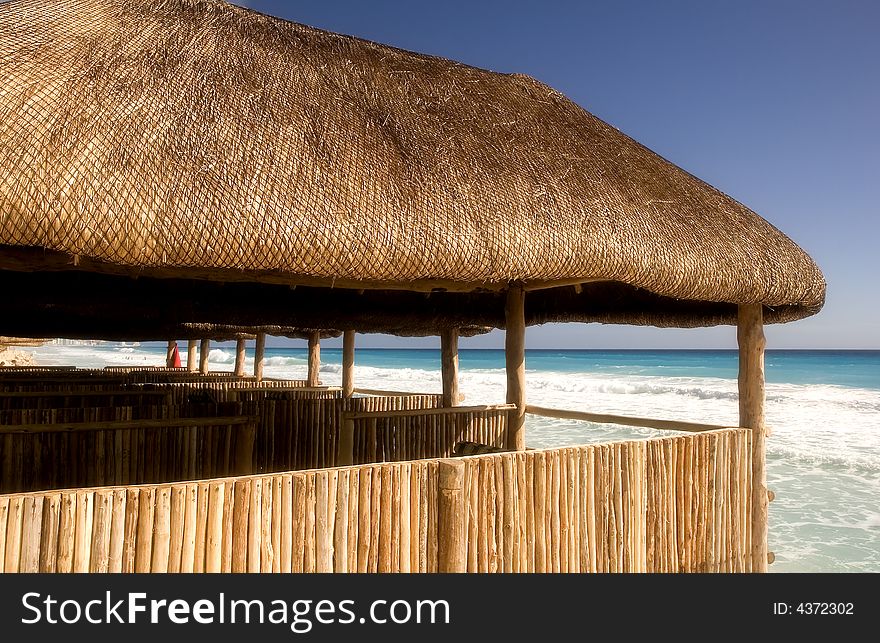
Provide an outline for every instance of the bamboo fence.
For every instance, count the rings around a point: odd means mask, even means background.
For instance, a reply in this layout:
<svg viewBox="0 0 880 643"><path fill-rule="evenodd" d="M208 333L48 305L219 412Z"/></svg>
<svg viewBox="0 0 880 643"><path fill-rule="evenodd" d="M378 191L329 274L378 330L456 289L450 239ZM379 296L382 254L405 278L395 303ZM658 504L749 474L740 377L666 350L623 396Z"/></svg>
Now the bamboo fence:
<svg viewBox="0 0 880 643"><path fill-rule="evenodd" d="M112 406L143 406L168 405L171 401L171 394L167 391L143 391L127 389L106 389L101 391L13 392L0 392L0 411L15 410L24 410ZM0 420L0 424L7 423Z"/></svg>
<svg viewBox="0 0 880 643"><path fill-rule="evenodd" d="M226 476L254 472L254 437L257 419L247 416L156 419L131 419L135 414L130 406L112 409L85 409L91 414L86 421L7 425L0 427L0 490L5 492L31 490L147 483Z"/></svg>
<svg viewBox="0 0 880 643"><path fill-rule="evenodd" d="M680 572L749 571L750 432L746 429L726 429L677 437L465 458L465 495L467 510L466 569L472 572Z"/></svg>
<svg viewBox="0 0 880 643"><path fill-rule="evenodd" d="M302 397L297 391L287 391L269 396L258 402L259 426L255 447L258 471L267 472L330 467L338 465L339 436L344 413L362 412L383 413L402 410L429 410L437 408L442 401L440 395L426 394L343 398L339 389L322 392L305 389ZM360 461L364 463L404 459L378 457L385 453L382 448L366 444L365 450L373 453L378 459ZM443 457L443 453L431 450L433 445L424 449L427 457ZM245 392L245 397L253 397L253 392ZM373 436L376 441L383 440L380 436ZM249 413L251 407L245 406Z"/></svg>
<svg viewBox="0 0 880 643"><path fill-rule="evenodd" d="M416 395L342 399L340 390L284 388L240 391L227 388L227 382L216 390L218 398L243 397L246 401L215 402L190 395L174 404L139 404L136 397L168 399L154 393L185 390L174 385L160 385L160 391L125 392L115 398L121 400L130 395L134 404L114 406L86 406L108 400L107 392L64 392L50 397L59 407L0 410L0 492L32 491L50 488L177 481L235 473L264 473L336 466L341 415L349 410L381 412L405 409L435 408L439 403L439 395ZM223 422L207 423L197 430L174 422L179 419L242 416L254 417L253 454L246 468L229 469L229 462L235 459L235 435ZM42 393L0 393L0 400L40 400ZM167 419L166 425L141 428L117 423ZM425 448L421 450L429 456L444 455ZM372 447L372 453L383 453L382 448ZM157 462L156 466L145 466L144 462Z"/></svg>
<svg viewBox="0 0 880 643"><path fill-rule="evenodd" d="M123 373L125 374L139 372L153 372L158 373L162 372L173 373L187 373L186 367L145 366L105 366L102 370L107 373Z"/></svg>
<svg viewBox="0 0 880 643"><path fill-rule="evenodd" d="M417 414L387 414L394 409L385 409L346 413L345 419L349 419L353 425L348 429L353 433L352 463L357 464L411 460L425 458L451 458L455 444L461 441L469 441L501 448L505 445L510 406L504 405L493 407L455 407L439 408L439 404Z"/></svg>
<svg viewBox="0 0 880 643"><path fill-rule="evenodd" d="M0 572L91 572L424 572L447 571L500 572L603 572L750 571L748 518L750 490L749 430L727 429L672 438L468 457L456 460L426 460L242 477L185 483L0 495ZM459 485L449 485L450 463L464 469Z"/></svg>
<svg viewBox="0 0 880 643"><path fill-rule="evenodd" d="M422 462L281 474L176 484L61 491L37 494L0 496L0 571L11 572L423 572L437 571L437 462Z"/></svg>

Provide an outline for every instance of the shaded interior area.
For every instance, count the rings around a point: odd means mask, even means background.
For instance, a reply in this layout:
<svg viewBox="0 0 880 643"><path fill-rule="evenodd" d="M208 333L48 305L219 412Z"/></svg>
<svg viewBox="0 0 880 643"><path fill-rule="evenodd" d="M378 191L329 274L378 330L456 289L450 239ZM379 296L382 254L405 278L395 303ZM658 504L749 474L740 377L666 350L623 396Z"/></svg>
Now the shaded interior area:
<svg viewBox="0 0 880 643"><path fill-rule="evenodd" d="M457 328L463 337L505 327L505 293L492 290L416 292L393 289L360 289L213 281L201 279L129 277L72 270L62 272L37 272L0 271L0 287L6 295L6 313L0 320L0 334L12 336L118 340L148 340L200 338L229 339L242 332L305 337L311 329L320 329L325 337L347 330L404 336L440 334L443 330ZM528 326L553 322L590 322L677 327L691 327L736 324L737 306L729 303L670 299L619 282L594 282L528 291L525 302L525 322ZM803 309L785 306L764 310L765 323L781 322L803 314Z"/></svg>

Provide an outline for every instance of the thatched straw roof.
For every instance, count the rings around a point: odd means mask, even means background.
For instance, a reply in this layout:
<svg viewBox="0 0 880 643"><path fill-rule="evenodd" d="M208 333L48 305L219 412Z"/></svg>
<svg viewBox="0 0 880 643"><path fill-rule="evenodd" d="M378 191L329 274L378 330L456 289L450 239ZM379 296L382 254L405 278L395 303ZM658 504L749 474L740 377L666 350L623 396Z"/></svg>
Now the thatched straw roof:
<svg viewBox="0 0 880 643"><path fill-rule="evenodd" d="M825 282L814 262L779 230L739 203L648 150L545 85L526 76L499 74L282 21L217 0L16 0L0 5L0 245L0 268L7 270L77 270L146 277L344 288L388 292L388 324L374 318L375 328L398 329L393 290L466 292L478 309L513 281L531 288L564 287L545 292L530 321L591 320L688 326L729 322L736 303L764 303L769 321L785 321L815 313L824 302ZM571 283L593 282L596 300L572 293ZM442 317L407 328L426 331L444 324Z"/></svg>

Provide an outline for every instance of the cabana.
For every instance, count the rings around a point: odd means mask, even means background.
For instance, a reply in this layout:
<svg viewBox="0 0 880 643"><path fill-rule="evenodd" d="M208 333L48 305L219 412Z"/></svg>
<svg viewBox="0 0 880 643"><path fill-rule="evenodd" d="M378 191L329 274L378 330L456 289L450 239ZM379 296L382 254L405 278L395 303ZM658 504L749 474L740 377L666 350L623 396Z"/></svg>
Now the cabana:
<svg viewBox="0 0 880 643"><path fill-rule="evenodd" d="M826 285L815 263L781 232L751 210L660 157L533 78L492 72L290 23L217 0L13 0L0 6L0 281L7 298L0 333L13 336L190 341L187 364L195 364L196 340L238 338L239 363L233 376L162 368L152 372L2 371L0 570L20 571L764 571L768 562L762 324L793 321L820 311ZM525 327L550 322L599 322L673 327L736 326L740 350L740 415L725 427L539 408L525 400ZM443 395L357 391L352 375L356 332L441 336ZM507 403L483 407L458 406L457 338L495 328L506 329ZM666 438L544 450L528 450L527 414L677 430ZM271 381L261 374L266 333L310 338L310 375L305 381ZM345 341L342 388L322 387L317 379L320 337L342 333ZM254 377L243 375L244 340L258 340ZM454 458L459 441L483 443L486 454Z"/></svg>

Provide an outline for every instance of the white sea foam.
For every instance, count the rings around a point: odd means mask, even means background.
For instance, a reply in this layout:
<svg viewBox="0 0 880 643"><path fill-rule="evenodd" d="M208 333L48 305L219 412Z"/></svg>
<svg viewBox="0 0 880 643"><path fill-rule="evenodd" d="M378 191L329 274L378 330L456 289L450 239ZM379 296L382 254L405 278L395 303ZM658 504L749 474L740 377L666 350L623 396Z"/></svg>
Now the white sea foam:
<svg viewBox="0 0 880 643"><path fill-rule="evenodd" d="M285 356L272 356L264 359L264 366L278 366L282 367L286 366L305 365L306 361L302 358Z"/></svg>
<svg viewBox="0 0 880 643"><path fill-rule="evenodd" d="M233 364L235 361L235 355L223 349L211 349L208 355L208 361L210 365L212 363L217 364Z"/></svg>
<svg viewBox="0 0 880 643"><path fill-rule="evenodd" d="M768 383L767 390L766 416L774 436L767 442L770 455L869 471L880 471L880 391L818 384L801 385ZM536 405L613 414L735 426L738 422L738 394L736 381L717 378L673 377L535 372L527 376L527 398ZM440 373L435 371L355 366L356 386L409 391L440 391ZM506 375L501 369L483 369L479 371L461 371L460 386L468 405L504 402ZM576 422L553 423L535 418L528 418L537 431L531 435L543 446L564 435L570 435L572 443L596 436L596 427ZM321 373L326 384L339 385L339 365L323 365ZM302 376L302 372L292 371L287 376ZM623 431L615 429L613 433L622 437Z"/></svg>

